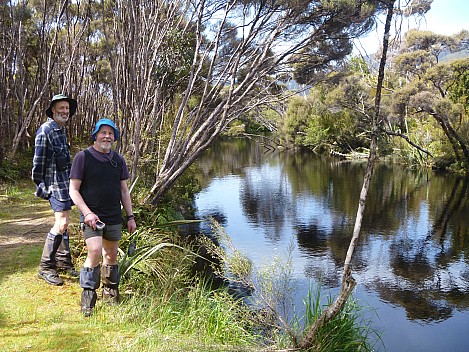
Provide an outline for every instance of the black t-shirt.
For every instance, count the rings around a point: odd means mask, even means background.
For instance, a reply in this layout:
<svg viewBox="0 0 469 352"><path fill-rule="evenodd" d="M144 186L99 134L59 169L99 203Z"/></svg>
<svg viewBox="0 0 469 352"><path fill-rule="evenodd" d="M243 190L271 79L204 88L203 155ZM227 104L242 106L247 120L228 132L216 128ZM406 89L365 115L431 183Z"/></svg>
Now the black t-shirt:
<svg viewBox="0 0 469 352"><path fill-rule="evenodd" d="M119 154L112 152L108 154L99 153L93 148L89 148L79 153L78 153L74 160L70 174L70 178L80 179L82 182L80 188L80 193L88 207L106 224L113 225L122 223L120 181L128 178L128 170L124 160ZM93 154L98 153L97 157Z"/></svg>

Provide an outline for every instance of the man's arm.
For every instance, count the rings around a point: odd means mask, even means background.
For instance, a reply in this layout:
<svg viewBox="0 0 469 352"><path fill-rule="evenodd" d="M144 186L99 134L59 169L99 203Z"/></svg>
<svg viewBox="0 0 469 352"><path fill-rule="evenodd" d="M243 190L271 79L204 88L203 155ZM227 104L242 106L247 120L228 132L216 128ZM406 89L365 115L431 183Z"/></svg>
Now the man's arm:
<svg viewBox="0 0 469 352"><path fill-rule="evenodd" d="M90 210L80 193L80 189L82 181L81 179L70 179L70 186L69 193L71 198L73 202L84 216L84 221L86 224L96 230L96 222L100 218Z"/></svg>
<svg viewBox="0 0 469 352"><path fill-rule="evenodd" d="M46 134L42 130L37 133L35 140L35 147L33 161L32 175L32 179L37 186L42 182L44 182L45 172L46 167L47 163L47 149L48 139Z"/></svg>
<svg viewBox="0 0 469 352"><path fill-rule="evenodd" d="M127 215L128 216L133 214L131 198L129 189L128 188L126 180L121 180L120 182L121 194L121 201L124 209ZM134 218L127 220L127 225L129 233L133 233L136 229L136 223Z"/></svg>

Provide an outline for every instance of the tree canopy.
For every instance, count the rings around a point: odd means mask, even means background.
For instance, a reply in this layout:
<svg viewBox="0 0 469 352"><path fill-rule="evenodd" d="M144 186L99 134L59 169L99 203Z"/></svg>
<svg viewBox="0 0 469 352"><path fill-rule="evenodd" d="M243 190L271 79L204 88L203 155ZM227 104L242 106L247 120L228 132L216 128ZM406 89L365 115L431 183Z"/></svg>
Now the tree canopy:
<svg viewBox="0 0 469 352"><path fill-rule="evenodd" d="M44 118L43 112L53 94L65 93L78 99L78 114L69 123L72 142L85 140L95 121L104 116L114 119L123 133L118 148L131 159L132 179L137 178L137 169L146 172L154 182L147 200L153 204L228 125L238 118L278 98L282 91L280 83L293 79L293 72L304 81L312 82L336 66L351 50L350 40L368 31L373 23L373 17L383 4L379 1L352 0L330 1L228 1L224 0L170 1L145 1L132 2L102 0L98 2L77 1L71 2L4 2L0 8L2 12L1 33L2 80L5 84L0 95L2 101L0 114L2 126L0 156L10 149L13 156L18 149L27 148L32 142L31 136Z"/></svg>

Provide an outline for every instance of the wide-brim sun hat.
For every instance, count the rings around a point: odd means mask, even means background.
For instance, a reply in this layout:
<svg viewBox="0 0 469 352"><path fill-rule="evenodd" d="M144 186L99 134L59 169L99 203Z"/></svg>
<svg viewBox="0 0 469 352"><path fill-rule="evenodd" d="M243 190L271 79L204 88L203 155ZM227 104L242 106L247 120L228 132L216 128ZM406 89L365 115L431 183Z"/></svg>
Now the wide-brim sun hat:
<svg viewBox="0 0 469 352"><path fill-rule="evenodd" d="M75 99L67 97L66 95L62 94L57 94L59 95L54 95L50 103L50 105L46 110L46 114L47 116L52 118L53 115L52 110L53 105L59 101L68 101L69 103L69 116L72 117L75 113L77 109L77 102Z"/></svg>
<svg viewBox="0 0 469 352"><path fill-rule="evenodd" d="M95 128L92 134L92 140L95 141L96 139L96 135L98 132L101 126L106 125L112 127L114 131L114 139L116 142L119 136L119 132L113 121L107 118L102 118L104 119L101 119L96 123Z"/></svg>

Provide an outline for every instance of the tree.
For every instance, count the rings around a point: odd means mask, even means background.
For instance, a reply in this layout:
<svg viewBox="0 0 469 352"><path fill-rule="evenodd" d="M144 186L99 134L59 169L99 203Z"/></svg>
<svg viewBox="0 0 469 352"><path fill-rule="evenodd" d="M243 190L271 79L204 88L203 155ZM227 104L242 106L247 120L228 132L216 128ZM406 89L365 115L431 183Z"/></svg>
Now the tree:
<svg viewBox="0 0 469 352"><path fill-rule="evenodd" d="M384 71L387 58L387 53L389 41L389 36L394 7L395 0L390 0L386 2L387 12L384 33L382 53L379 69L375 100L375 111L373 116L371 136L370 151L362 188L360 195L359 204L352 237L345 260L342 278L342 285L341 290L338 296L335 300L310 327L300 344L300 348L305 349L311 347L317 331L340 312L345 304L356 284L356 282L352 275L352 261L354 250L358 242L369 187L373 173L376 156L377 139L380 125L382 122L380 115L381 93L384 77Z"/></svg>
<svg viewBox="0 0 469 352"><path fill-rule="evenodd" d="M146 153L157 154L162 152L162 147L165 142L165 137L162 131L166 123L165 118L170 114L178 91L187 81L193 54L193 27L185 17L188 4L181 1L166 2L162 1L142 1L129 3L125 1L118 0L114 2L104 2L101 14L103 35L101 41L108 44L106 57L110 65L113 114L124 132L120 144L121 148L129 152L132 160L132 181L136 179L140 156ZM154 167L158 169L159 163Z"/></svg>
<svg viewBox="0 0 469 352"><path fill-rule="evenodd" d="M104 115L115 119L123 134L117 146L131 159L132 180L136 178L138 170L142 165L153 172L154 182L146 201L154 204L217 136L239 117L248 115L282 96L282 80L292 79L292 65L307 64L311 80L322 71L333 68L350 50L348 41L370 29L371 17L380 2L373 0L307 1L255 1L199 0L194 2L183 0L169 2L144 0L130 3L118 0L97 2L37 2L3 3L1 9L5 21L1 21L2 59L2 78L6 88L1 91L1 123L3 127L0 152L10 149L12 154L32 141L30 135L44 119L44 111L52 94L65 93L78 99L79 107L76 117L69 122L71 142L89 135L87 128ZM341 50L333 50L338 42Z"/></svg>
<svg viewBox="0 0 469 352"><path fill-rule="evenodd" d="M442 130L453 151L456 162L469 172L469 166L468 125L463 117L467 112L467 101L463 98L466 85L465 81L466 73L469 67L469 59L445 61L440 60L441 54L455 52L463 49L469 35L466 30L454 36L445 36L426 31L425 32L413 30L408 32L405 39L405 44L400 53L395 60L396 67L399 73L407 78L406 83L393 94L390 117L396 117L401 120L414 115L423 118L430 116L435 120Z"/></svg>
<svg viewBox="0 0 469 352"><path fill-rule="evenodd" d="M79 1L71 3L67 1L48 1L44 2L33 1L29 2L2 2L0 9L4 20L0 22L2 48L0 52L2 67L0 77L4 83L0 92L0 120L3 128L1 129L0 156L6 149L13 158L19 149L29 147L31 143L31 135L43 120L45 116L44 112L54 94L63 93L77 97L86 87L83 82L87 68L86 51L88 47L84 37L88 30L91 8L90 2L83 4ZM81 115L84 106L93 106L96 104L86 104L86 99L80 99L79 114ZM70 126L82 126L73 119Z"/></svg>
<svg viewBox="0 0 469 352"><path fill-rule="evenodd" d="M164 152L157 159L159 163L155 181L146 202L155 204L172 184L231 122L272 99L272 87L278 84L276 79L291 71L292 64L308 62L308 73L317 73L329 68L351 51L343 49L348 40L370 29L370 18L376 9L378 2L370 1L298 1L293 3L284 1L252 1L236 2L199 0L191 3L186 14L187 25L180 30L194 37L194 48L191 67L187 80L187 87L183 93L171 122L171 136ZM236 32L236 40L230 40L231 46L227 47L224 38L232 38ZM343 45L339 50L333 50L338 38Z"/></svg>
<svg viewBox="0 0 469 352"><path fill-rule="evenodd" d="M2 145L0 149L0 155L3 155L6 148L10 149L12 156L14 156L23 138L26 131L34 117L36 109L46 90L52 76L51 70L54 64L53 57L57 48L57 43L59 24L65 8L63 4L58 7L45 5L42 12L44 23L51 13L59 14L51 21L55 22L55 26L35 28L35 20L34 13L25 3L9 4L3 2L1 6L2 16L5 20L1 22L2 30L2 61L2 83L1 103ZM7 147L5 143L11 143ZM30 44L34 42L34 47Z"/></svg>

